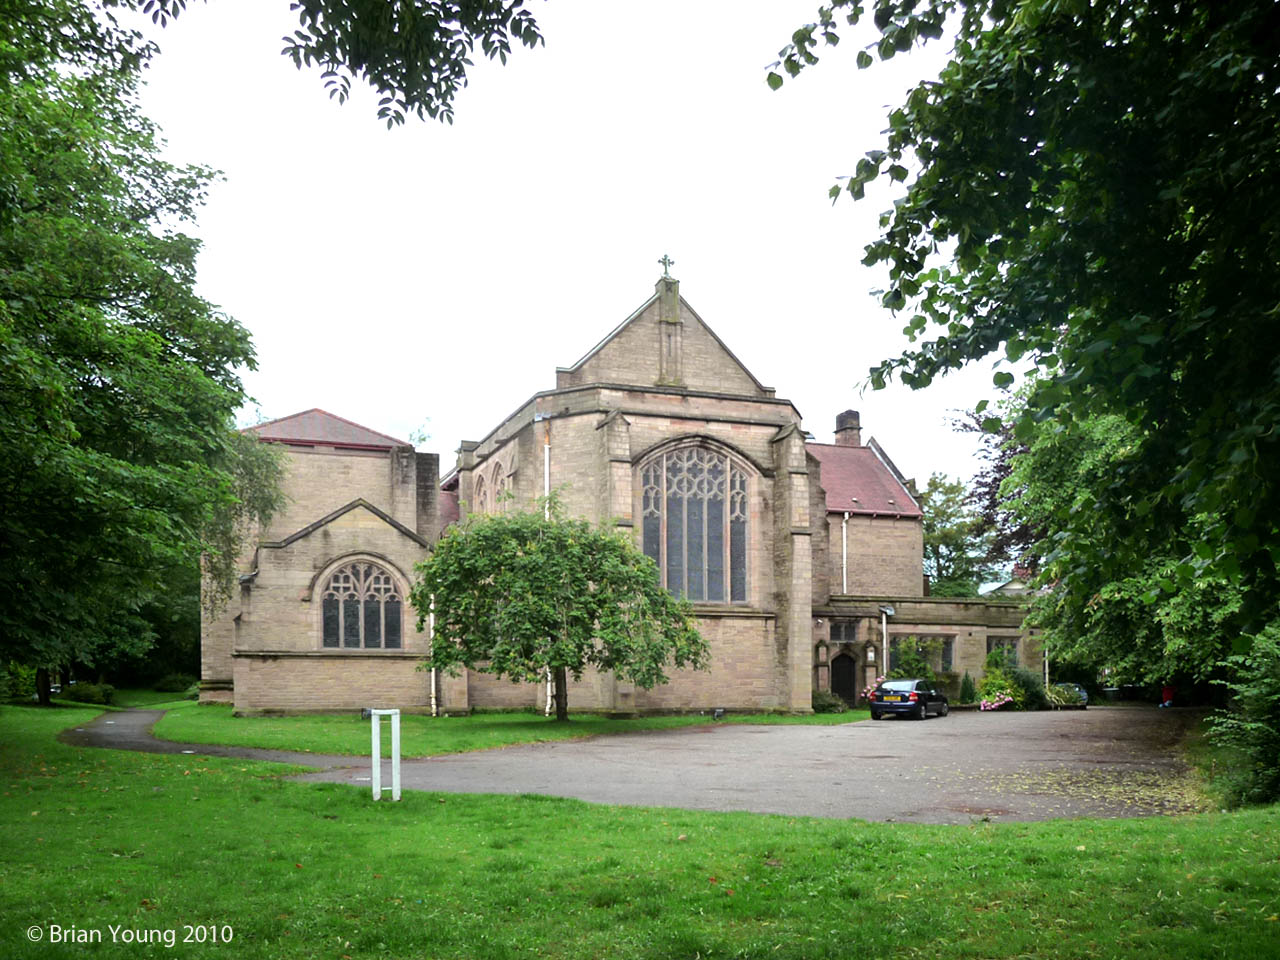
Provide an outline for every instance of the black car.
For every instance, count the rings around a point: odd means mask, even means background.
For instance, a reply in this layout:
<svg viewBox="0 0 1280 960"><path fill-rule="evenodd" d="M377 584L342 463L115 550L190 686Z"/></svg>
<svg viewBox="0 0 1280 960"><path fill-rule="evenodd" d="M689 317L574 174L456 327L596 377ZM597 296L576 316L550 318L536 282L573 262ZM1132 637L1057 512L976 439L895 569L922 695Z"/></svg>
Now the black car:
<svg viewBox="0 0 1280 960"><path fill-rule="evenodd" d="M931 713L940 716L946 716L949 711L948 699L926 680L915 678L887 680L878 685L870 696L870 711L872 720L879 720L890 714L904 715L922 721Z"/></svg>

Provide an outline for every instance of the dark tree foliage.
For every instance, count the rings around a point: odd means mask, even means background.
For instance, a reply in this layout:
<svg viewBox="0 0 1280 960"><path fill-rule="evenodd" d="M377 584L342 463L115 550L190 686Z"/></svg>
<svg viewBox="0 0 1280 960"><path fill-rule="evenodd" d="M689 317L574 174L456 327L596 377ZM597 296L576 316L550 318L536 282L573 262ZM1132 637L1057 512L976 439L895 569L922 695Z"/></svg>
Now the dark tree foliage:
<svg viewBox="0 0 1280 960"><path fill-rule="evenodd" d="M95 663L145 651L152 633L143 611L180 565L195 569L203 552L218 595L226 595L244 523L269 512L278 496L273 454L232 430L232 416L245 399L236 368L254 364L248 333L193 292L197 242L178 229L202 202L209 171L174 166L161 159L156 129L136 108L135 86L152 49L101 11L70 0L0 0L0 450L0 640L3 657L43 668Z"/></svg>
<svg viewBox="0 0 1280 960"><path fill-rule="evenodd" d="M1044 531L1032 525L1010 507L1019 492L1007 484L1015 457L1027 451L1027 444L1014 437L1009 417L992 418L968 409L952 420L952 427L959 432L978 435L980 443L979 456L983 464L969 483L968 503L976 511L975 533L984 538L988 546L985 558L988 564L1001 568L1011 568L1015 577L1026 580L1036 576L1040 560L1033 548L1044 535ZM998 428L991 422L998 418Z"/></svg>
<svg viewBox="0 0 1280 960"><path fill-rule="evenodd" d="M1012 431L1023 442L1043 423L1117 414L1136 428L1134 445L1089 495L1087 523L1068 522L1048 562L1062 590L1082 590L1093 575L1120 577L1160 549L1176 555L1175 579L1186 584L1202 574L1241 582L1247 590L1243 623L1257 625L1274 615L1280 587L1276 517L1280 515L1280 269L1280 4L1250 0L1098 0L1090 2L972 0L876 1L869 6L879 37L872 47L882 60L952 30L955 52L937 80L919 84L889 116L887 141L861 158L844 188L856 198L878 177L904 184L864 262L888 267L885 307L905 313L914 347L871 371L877 387L895 376L914 387L997 350L1040 374ZM819 43L832 43L867 10L859 0L836 0L793 37L769 83L775 86L815 62ZM1001 370L994 383L1006 387L1014 375ZM870 67L874 57L863 49L858 65Z"/></svg>
<svg viewBox="0 0 1280 960"><path fill-rule="evenodd" d="M382 95L377 115L391 126L404 123L407 114L453 122L455 96L467 83L467 69L477 45L484 56L505 63L515 40L529 49L543 43L535 19L519 0L298 0L289 5L299 16L299 29L284 38L283 52L299 67L319 66L328 94L342 103L349 97L352 80L369 84ZM139 7L161 25L187 8L186 0L119 0L121 5Z"/></svg>

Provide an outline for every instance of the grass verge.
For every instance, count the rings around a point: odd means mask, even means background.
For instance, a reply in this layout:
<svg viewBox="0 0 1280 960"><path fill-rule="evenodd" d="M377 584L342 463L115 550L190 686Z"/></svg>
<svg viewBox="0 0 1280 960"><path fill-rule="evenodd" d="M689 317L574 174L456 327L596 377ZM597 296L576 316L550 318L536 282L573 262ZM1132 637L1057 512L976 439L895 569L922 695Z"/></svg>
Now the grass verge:
<svg viewBox="0 0 1280 960"><path fill-rule="evenodd" d="M1191 728L1184 743L1187 759L1195 771L1198 789L1211 806L1224 811L1238 805L1239 785L1242 769L1249 761L1242 751L1234 747L1215 742L1210 735L1209 713L1206 712L1197 725Z"/></svg>
<svg viewBox="0 0 1280 960"><path fill-rule="evenodd" d="M113 706L125 708L169 708L184 703L195 703L187 699L185 692L159 691L147 689L116 689L113 696Z"/></svg>
<svg viewBox="0 0 1280 960"><path fill-rule="evenodd" d="M57 730L90 719L93 709L0 708L0 809L7 841L0 847L0 941L10 957L96 958L516 958L844 958L854 955L978 957L1203 958L1273 956L1280 898L1280 808L1168 818L941 827L596 806L572 800L411 793L400 804L370 802L364 789L280 781L273 765L73 748L54 742ZM190 928L231 930L232 943L182 942ZM49 942L55 927L100 937L97 944ZM155 942L113 942L111 927Z"/></svg>
<svg viewBox="0 0 1280 960"><path fill-rule="evenodd" d="M531 743L581 738L596 735L667 729L716 722L708 715L656 716L616 719L590 714L574 714L567 725L531 712L481 713L463 717L438 717L408 714L401 717L401 752L403 757L423 757ZM356 713L281 717L233 717L229 706L199 705L190 701L173 705L155 727L155 736L171 741L274 749L331 754L369 755L371 725ZM732 716L726 723L847 723L868 718L866 710L840 714ZM383 755L389 755L389 738L384 728Z"/></svg>

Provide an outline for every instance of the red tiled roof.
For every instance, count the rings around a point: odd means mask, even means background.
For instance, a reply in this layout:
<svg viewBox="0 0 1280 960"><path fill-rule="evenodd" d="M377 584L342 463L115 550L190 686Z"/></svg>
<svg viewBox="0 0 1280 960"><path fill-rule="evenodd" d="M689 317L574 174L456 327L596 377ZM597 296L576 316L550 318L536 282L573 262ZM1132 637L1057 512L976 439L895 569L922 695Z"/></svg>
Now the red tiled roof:
<svg viewBox="0 0 1280 960"><path fill-rule="evenodd" d="M805 448L821 463L821 484L826 492L828 512L916 517L922 516L921 510L902 484L871 447L808 443Z"/></svg>
<svg viewBox="0 0 1280 960"><path fill-rule="evenodd" d="M408 442L391 437L332 414L318 408L309 410L247 428L244 432L255 432L260 439L271 442L289 442L303 444L319 444L362 449L389 449L396 446L409 446Z"/></svg>

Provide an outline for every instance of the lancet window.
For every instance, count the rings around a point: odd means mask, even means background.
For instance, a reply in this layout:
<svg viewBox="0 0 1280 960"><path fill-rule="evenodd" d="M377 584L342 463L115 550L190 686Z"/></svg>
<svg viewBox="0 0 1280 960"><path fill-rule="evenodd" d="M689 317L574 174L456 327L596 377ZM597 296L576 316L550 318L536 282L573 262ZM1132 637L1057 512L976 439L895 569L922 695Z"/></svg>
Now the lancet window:
<svg viewBox="0 0 1280 960"><path fill-rule="evenodd" d="M379 565L364 560L345 565L331 575L322 592L322 646L332 648L399 649L402 645L402 598L393 576Z"/></svg>
<svg viewBox="0 0 1280 960"><path fill-rule="evenodd" d="M697 602L747 602L748 473L727 454L703 447L684 447L665 451L640 466L643 551L659 564L664 586Z"/></svg>
<svg viewBox="0 0 1280 960"><path fill-rule="evenodd" d="M493 501L491 512L500 512L506 509L504 495L508 488L507 476L502 464L498 463L494 467L490 487L492 491Z"/></svg>

